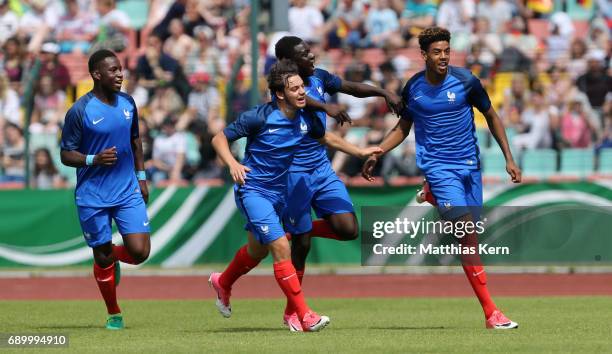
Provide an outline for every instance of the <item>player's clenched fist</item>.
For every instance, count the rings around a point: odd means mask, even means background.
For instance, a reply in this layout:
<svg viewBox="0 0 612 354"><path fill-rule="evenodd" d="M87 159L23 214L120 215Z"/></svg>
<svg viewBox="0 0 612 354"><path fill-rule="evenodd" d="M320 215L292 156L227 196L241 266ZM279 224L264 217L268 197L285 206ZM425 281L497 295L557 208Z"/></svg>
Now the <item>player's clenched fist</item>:
<svg viewBox="0 0 612 354"><path fill-rule="evenodd" d="M231 175L234 182L240 185L244 185L246 178L246 173L250 171L250 168L238 163L236 163L229 166L230 174Z"/></svg>
<svg viewBox="0 0 612 354"><path fill-rule="evenodd" d="M95 155L94 161L94 165L111 166L117 163L117 151L116 147L112 147L104 150L100 153Z"/></svg>
<svg viewBox="0 0 612 354"><path fill-rule="evenodd" d="M374 167L378 161L378 159L377 155L372 155L367 159L362 168L362 177L369 181L373 181L374 179L372 176Z"/></svg>

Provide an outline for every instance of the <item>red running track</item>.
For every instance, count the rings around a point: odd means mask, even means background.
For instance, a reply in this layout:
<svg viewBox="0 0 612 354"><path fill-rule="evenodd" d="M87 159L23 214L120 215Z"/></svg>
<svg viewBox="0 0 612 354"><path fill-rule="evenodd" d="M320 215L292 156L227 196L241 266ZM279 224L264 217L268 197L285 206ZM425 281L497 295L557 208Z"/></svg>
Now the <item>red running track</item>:
<svg viewBox="0 0 612 354"><path fill-rule="evenodd" d="M304 292L309 297L345 298L358 297L472 297L473 293L463 274L450 275L320 275L306 276L304 282ZM492 294L496 296L549 296L604 295L612 296L612 274L491 274L488 282ZM45 300L100 299L99 293L93 277L59 277L57 278L0 278L0 300ZM214 297L213 291L208 288L207 278L202 276L158 276L152 277L124 276L118 290L119 299L209 299ZM233 298L281 298L282 294L272 276L245 276L238 281L233 290Z"/></svg>

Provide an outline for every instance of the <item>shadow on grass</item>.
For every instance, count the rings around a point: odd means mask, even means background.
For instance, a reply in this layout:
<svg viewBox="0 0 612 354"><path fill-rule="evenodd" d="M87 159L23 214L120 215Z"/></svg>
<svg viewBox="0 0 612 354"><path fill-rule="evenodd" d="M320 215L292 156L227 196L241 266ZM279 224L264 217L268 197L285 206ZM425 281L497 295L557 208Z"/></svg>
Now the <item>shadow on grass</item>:
<svg viewBox="0 0 612 354"><path fill-rule="evenodd" d="M260 332L288 332L290 331L286 328L252 327L232 327L228 328L222 328L207 330L193 331L195 332L222 333L237 333Z"/></svg>
<svg viewBox="0 0 612 354"><path fill-rule="evenodd" d="M52 330L73 329L105 329L103 324L101 325L89 324L91 325L66 325L44 326L36 326L31 327L31 329L42 330Z"/></svg>
<svg viewBox="0 0 612 354"><path fill-rule="evenodd" d="M435 326L392 326L388 327L369 327L369 329L378 330L444 330L451 329L451 327Z"/></svg>

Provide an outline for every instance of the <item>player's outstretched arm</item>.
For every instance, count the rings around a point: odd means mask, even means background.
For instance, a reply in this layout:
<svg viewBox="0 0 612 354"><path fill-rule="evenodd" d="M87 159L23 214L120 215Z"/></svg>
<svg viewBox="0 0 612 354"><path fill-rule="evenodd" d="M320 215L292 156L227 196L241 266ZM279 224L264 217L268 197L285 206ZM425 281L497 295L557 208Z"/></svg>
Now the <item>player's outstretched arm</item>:
<svg viewBox="0 0 612 354"><path fill-rule="evenodd" d="M352 125L352 120L348 114L343 106L335 104L324 103L312 98L307 95L306 100L308 109L311 109L323 111L328 115L333 118L341 125L347 122Z"/></svg>
<svg viewBox="0 0 612 354"><path fill-rule="evenodd" d="M377 96L385 98L390 110L399 116L402 109L402 101L401 97L394 93L368 84L342 80L340 92L361 98Z"/></svg>
<svg viewBox="0 0 612 354"><path fill-rule="evenodd" d="M382 154L383 150L379 147L373 147L361 148L347 141L341 137L337 135L330 132L326 132L324 136L317 140L322 144L324 144L335 149L356 157L362 159L368 158L370 156L377 154Z"/></svg>
<svg viewBox="0 0 612 354"><path fill-rule="evenodd" d="M397 147L409 135L412 125L412 120L408 118L402 118L397 124L385 137L379 146L383 150L382 154L376 154L369 157L364 164L362 168L362 177L369 181L373 181L372 173L375 166L378 161L379 156Z"/></svg>
<svg viewBox="0 0 612 354"><path fill-rule="evenodd" d="M60 157L63 164L67 166L78 168L87 166L87 155L81 153L75 150L61 150ZM117 159L117 154L116 147L110 147L95 155L93 157L91 165L98 166L112 166L116 163Z"/></svg>
<svg viewBox="0 0 612 354"><path fill-rule="evenodd" d="M502 151L506 161L506 169L511 178L513 183L520 183L522 178L520 168L516 164L513 158L503 124L493 107L490 107L488 111L484 113L489 129Z"/></svg>
<svg viewBox="0 0 612 354"><path fill-rule="evenodd" d="M224 131L221 131L214 136L212 140L212 145L215 150L221 159L229 168L231 176L235 183L242 185L245 183L246 173L250 171L249 168L241 164L235 159L230 150L229 143Z"/></svg>

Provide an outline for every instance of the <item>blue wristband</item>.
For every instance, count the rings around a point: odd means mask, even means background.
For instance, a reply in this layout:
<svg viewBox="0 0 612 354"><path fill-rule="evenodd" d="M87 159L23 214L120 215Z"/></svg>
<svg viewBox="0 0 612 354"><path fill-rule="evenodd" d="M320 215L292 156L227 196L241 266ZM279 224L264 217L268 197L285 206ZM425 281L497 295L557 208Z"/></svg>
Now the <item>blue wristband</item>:
<svg viewBox="0 0 612 354"><path fill-rule="evenodd" d="M86 165L89 166L93 165L94 160L95 156L96 155L87 155L86 158Z"/></svg>
<svg viewBox="0 0 612 354"><path fill-rule="evenodd" d="M138 180L141 181L146 181L147 179L146 172L144 171L136 171L136 175Z"/></svg>

